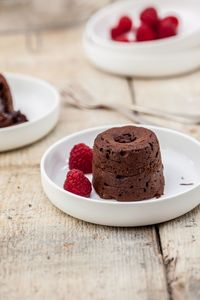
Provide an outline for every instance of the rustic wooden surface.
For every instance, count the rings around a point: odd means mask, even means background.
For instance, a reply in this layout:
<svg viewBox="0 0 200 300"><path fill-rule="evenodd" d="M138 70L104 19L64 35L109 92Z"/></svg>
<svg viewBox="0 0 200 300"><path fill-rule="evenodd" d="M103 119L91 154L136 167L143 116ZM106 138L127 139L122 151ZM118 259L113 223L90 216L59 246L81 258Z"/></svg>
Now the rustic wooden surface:
<svg viewBox="0 0 200 300"><path fill-rule="evenodd" d="M19 150L0 154L0 299L9 300L41 299L56 300L68 299L73 300L108 300L116 299L167 300L200 299L200 253L200 209L196 208L185 216L164 224L139 228L112 228L85 223L62 213L51 204L43 193L40 182L39 165L40 159L46 148L61 137L81 129L99 125L129 122L126 118L114 112L104 110L98 111L82 111L66 106L63 98L61 115L58 126L46 137L37 143ZM149 106L172 110L191 108L186 98L178 96L200 96L200 71L195 73L172 79L152 80L136 78L132 80L118 77L99 72L86 61L81 46L82 25L66 30L44 32L41 37L42 43L39 51L30 51L24 34L4 36L0 40L0 70L34 75L48 80L60 88L72 81L85 86L97 99L118 104L122 102L131 103L132 101ZM199 129L195 127L184 128L175 124L161 123L184 131L199 137ZM196 110L200 103L192 103Z"/></svg>

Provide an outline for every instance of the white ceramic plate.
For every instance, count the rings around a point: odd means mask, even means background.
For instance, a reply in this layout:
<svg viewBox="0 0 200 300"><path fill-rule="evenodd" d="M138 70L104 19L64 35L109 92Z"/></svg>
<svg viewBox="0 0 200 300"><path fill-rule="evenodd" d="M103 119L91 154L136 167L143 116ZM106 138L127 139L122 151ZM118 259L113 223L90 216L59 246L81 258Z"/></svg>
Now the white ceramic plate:
<svg viewBox="0 0 200 300"><path fill-rule="evenodd" d="M163 222L175 218L184 214L192 209L200 203L200 143L194 139L181 133L168 129L150 126L144 126L153 130L156 134L160 142L166 182L165 191L164 195L158 199L153 199L136 202L118 202L114 200L102 200L93 190L91 198L87 198L81 197L66 191L62 188L68 166L67 162L71 148L78 143L83 142L91 146L97 134L113 126L105 127L95 128L76 133L65 138L59 141L48 149L41 160L41 175L43 188L47 196L54 205L66 213L79 219L93 223L112 226L139 226L153 224ZM180 185L190 183L193 185Z"/></svg>
<svg viewBox="0 0 200 300"><path fill-rule="evenodd" d="M7 80L11 89L12 94L14 101L14 106L15 110L19 110L26 115L29 121L25 123L17 125L4 128L0 128L0 151L5 151L18 148L29 144L34 142L38 140L47 134L56 124L58 120L59 114L60 104L59 95L56 89L52 85L45 81L40 79L29 76L16 74L4 74Z"/></svg>
<svg viewBox="0 0 200 300"><path fill-rule="evenodd" d="M109 37L109 29L116 23L119 16L125 14L132 16L137 26L138 17L141 10L149 5L149 1L145 0L133 1L129 0L115 3L106 7L95 14L87 23L83 38L83 43L86 54L88 58L94 65L103 70L109 72L119 75L130 76L152 77L163 76L173 76L189 72L200 67L200 2L195 0L187 1L171 0L167 1L161 0L152 0L150 5L157 7L162 17L171 14L179 15L181 21L179 34L177 36L161 40L135 43L122 43L111 41Z"/></svg>

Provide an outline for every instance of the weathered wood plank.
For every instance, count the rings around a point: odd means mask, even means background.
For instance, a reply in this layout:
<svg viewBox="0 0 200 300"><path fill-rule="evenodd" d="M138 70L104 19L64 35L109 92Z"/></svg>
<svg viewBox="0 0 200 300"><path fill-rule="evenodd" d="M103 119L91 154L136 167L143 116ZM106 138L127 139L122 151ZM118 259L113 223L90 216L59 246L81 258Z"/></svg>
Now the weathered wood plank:
<svg viewBox="0 0 200 300"><path fill-rule="evenodd" d="M189 213L185 216L177 219L171 222L164 224L159 227L161 239L164 261L166 265L167 271L168 282L172 299L180 300L184 299L188 299L196 300L200 298L200 272L199 268L200 256L199 252L200 244L200 210L198 206L196 209Z"/></svg>
<svg viewBox="0 0 200 300"><path fill-rule="evenodd" d="M200 111L200 90L199 85L200 75L200 71L196 72L174 78L168 78L159 80L157 79L135 79L132 85L133 90L134 88L136 102L147 107L160 109L171 112L178 112L196 114ZM184 125L160 119L152 118L148 118L148 120L156 123L156 124L172 128L191 134L196 137L200 137L199 132L198 126L192 126Z"/></svg>
<svg viewBox="0 0 200 300"><path fill-rule="evenodd" d="M174 112L178 111L187 112L188 114L188 110L195 113L196 111L200 109L200 101L197 99L191 99L194 97L198 97L200 100L200 90L199 85L200 71L198 72L190 73L190 74L173 78L159 79L135 79L133 83L137 102L148 107L164 109Z"/></svg>
<svg viewBox="0 0 200 300"><path fill-rule="evenodd" d="M199 257L199 246L200 235L199 226L200 212L199 207L182 217L167 223L159 225L159 232L164 262L166 266L166 271L169 290L171 295L171 299L179 300L186 299L193 300L200 298L199 285L200 284ZM200 76L200 71L180 77L162 80L135 80L133 84L135 92L135 96L136 102L146 106L174 111L198 112L200 107L200 101L196 98L200 98L200 88L199 84ZM161 120L159 120L158 124L169 125L174 128L188 133L200 139L200 130L198 126L181 126L177 124L170 124Z"/></svg>
<svg viewBox="0 0 200 300"><path fill-rule="evenodd" d="M4 271L0 275L0 298L5 299L78 299L128 299L153 300L168 299L165 272L154 227L131 229L122 229L91 225L74 219L60 212L50 204L42 192L40 184L39 165L40 158L43 152L52 142L65 135L84 128L93 126L128 122L125 118L116 113L105 111L80 111L63 106L60 122L55 130L47 137L40 142L26 148L8 153L0 154L0 184L1 188L0 219L0 269ZM81 30L73 29L67 32L63 31L48 33L43 36L43 46L39 53L27 52L22 36L11 37L5 37L4 42L0 41L4 46L4 50L0 58L0 68L5 71L15 71L40 76L60 86L71 80L76 81L86 86L97 98L118 103L130 103L131 99L126 80L101 73L91 67L86 61L80 47ZM12 50L11 45L15 45Z"/></svg>
<svg viewBox="0 0 200 300"><path fill-rule="evenodd" d="M1 255L0 264L0 281L1 285L0 292L0 299L103 299L167 299L165 280L162 261L157 244L155 231L152 227L127 229L98 226L79 221L62 213L50 204L41 190L39 174L37 168L32 169L23 168L19 170L15 169L0 172L1 199L0 210L0 251Z"/></svg>

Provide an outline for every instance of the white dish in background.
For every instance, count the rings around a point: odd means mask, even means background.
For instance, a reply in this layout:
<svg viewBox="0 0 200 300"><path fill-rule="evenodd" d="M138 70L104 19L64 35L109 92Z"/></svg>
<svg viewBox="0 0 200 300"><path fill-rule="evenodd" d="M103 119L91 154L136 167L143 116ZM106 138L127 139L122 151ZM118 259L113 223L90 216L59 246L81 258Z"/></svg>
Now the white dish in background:
<svg viewBox="0 0 200 300"><path fill-rule="evenodd" d="M56 124L58 120L60 107L60 102L59 95L56 89L49 83L43 80L29 76L16 74L4 74L7 80L10 87L14 103L14 109L19 110L26 115L29 121L21 124L3 128L0 128L0 141L4 141L0 143L0 151L5 151L15 149L29 144L34 142L38 140L47 134Z"/></svg>
<svg viewBox="0 0 200 300"><path fill-rule="evenodd" d="M153 52L157 50L167 52L176 49L180 50L186 48L194 47L200 45L200 25L199 21L200 17L200 2L196 0L187 1L171 0L166 1L162 0L152 0L151 3L147 0L138 0L134 1L130 0L122 1L107 6L99 11L90 18L86 26L86 31L87 36L100 46L115 47L119 50L120 49L132 51L133 49L138 51ZM164 17L170 15L174 15L179 18L180 22L178 35L173 37L153 41L134 43L120 43L111 40L109 35L111 27L115 26L122 15L127 15L131 17L136 27L139 25L139 16L142 10L149 6L155 6L158 10L159 16Z"/></svg>
<svg viewBox="0 0 200 300"><path fill-rule="evenodd" d="M73 146L78 143L83 142L91 146L97 134L114 126L107 126L105 127L93 128L70 135L59 141L50 147L43 156L41 162L41 175L43 188L47 196L53 204L64 212L76 218L96 224L112 226L140 226L154 224L170 220L186 213L192 209L200 203L200 161L199 157L200 149L200 143L194 139L181 133L168 129L151 126L144 126L154 131L158 137L161 146L161 150L164 167L165 178L166 182L164 195L158 199L153 199L135 202L120 202L113 200L102 200L93 190L91 198L87 198L81 197L66 191L62 188L67 170L67 163L70 151ZM180 185L183 183L193 183L193 185Z"/></svg>
<svg viewBox="0 0 200 300"><path fill-rule="evenodd" d="M170 1L158 0L152 0L151 5L157 7L162 16L173 14L179 16L181 21L180 28L180 33L176 36L160 40L136 43L121 43L113 41L109 38L109 29L116 24L118 17L121 15L127 14L133 17L133 20L137 20L141 10L149 5L149 1L145 0L133 1L129 0L115 3L108 6L96 13L87 23L83 38L83 45L88 58L94 65L103 70L109 72L119 75L130 76L152 77L165 76L172 76L177 75L191 71L200 67L200 2L194 0L190 1L168 0Z"/></svg>
<svg viewBox="0 0 200 300"><path fill-rule="evenodd" d="M119 75L126 76L151 77L158 77L173 76L182 74L198 69L200 66L200 48L182 51L178 52L160 53L145 53L137 54L129 52L130 53L125 53L111 49L103 47L101 47L85 37L84 40L84 47L86 54L88 58L95 66L104 71Z"/></svg>

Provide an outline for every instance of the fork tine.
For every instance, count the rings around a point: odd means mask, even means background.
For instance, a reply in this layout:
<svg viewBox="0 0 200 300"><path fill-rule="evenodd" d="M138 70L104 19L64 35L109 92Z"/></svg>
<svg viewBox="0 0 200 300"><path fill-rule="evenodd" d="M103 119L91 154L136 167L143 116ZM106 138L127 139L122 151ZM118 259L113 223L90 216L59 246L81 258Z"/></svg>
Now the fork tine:
<svg viewBox="0 0 200 300"><path fill-rule="evenodd" d="M70 102L70 104L74 104L78 107L85 108L90 108L94 106L94 101L92 96L82 85L78 84L70 83L65 88L61 90L61 95L65 97L68 102L69 98L73 101Z"/></svg>
<svg viewBox="0 0 200 300"><path fill-rule="evenodd" d="M74 84L71 85L73 86L71 86L73 90L73 92L76 98L78 98L79 102L83 106L87 107L88 108L90 107L93 102L94 104L94 98L91 93L92 92L90 92L82 85L78 83Z"/></svg>
<svg viewBox="0 0 200 300"><path fill-rule="evenodd" d="M81 109L86 109L87 107L87 106L82 100L79 94L74 92L73 90L73 92L68 89L63 89L61 92L62 97L65 99L65 103L68 105Z"/></svg>
<svg viewBox="0 0 200 300"><path fill-rule="evenodd" d="M63 98L65 99L65 103L78 108L83 110L84 106L80 100L81 100L78 94L74 92L74 91L69 84L68 87L63 89L62 89L60 93Z"/></svg>

